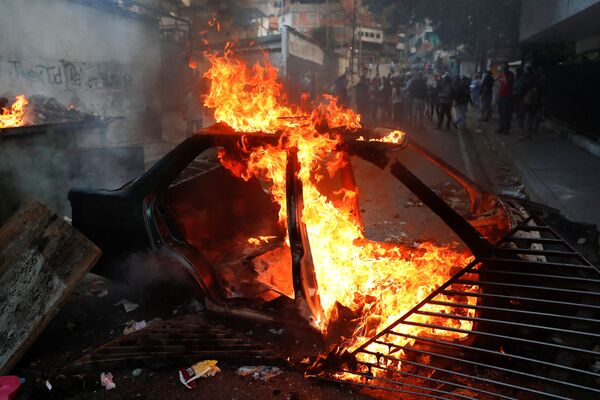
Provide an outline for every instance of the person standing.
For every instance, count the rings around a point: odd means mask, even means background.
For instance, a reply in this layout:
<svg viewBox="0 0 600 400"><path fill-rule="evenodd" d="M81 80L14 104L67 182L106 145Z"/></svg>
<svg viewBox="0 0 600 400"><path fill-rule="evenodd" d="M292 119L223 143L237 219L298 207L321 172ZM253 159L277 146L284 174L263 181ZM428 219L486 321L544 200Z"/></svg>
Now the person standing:
<svg viewBox="0 0 600 400"><path fill-rule="evenodd" d="M449 75L444 75L441 82L441 85L438 97L438 129L441 129L444 123L445 118L446 120L446 130L450 129L450 125L452 121L451 111L452 105L452 83L451 79Z"/></svg>
<svg viewBox="0 0 600 400"><path fill-rule="evenodd" d="M523 75L521 88L523 96L520 113L522 117L522 125L521 123L522 133L520 139L530 138L536 128L537 122L540 98L540 88L536 77L530 64L525 66L525 71Z"/></svg>
<svg viewBox="0 0 600 400"><path fill-rule="evenodd" d="M334 87L334 93L338 100L340 105L347 107L348 105L348 95L346 75L342 74L335 80Z"/></svg>
<svg viewBox="0 0 600 400"><path fill-rule="evenodd" d="M379 87L381 82L379 76L375 76L371 81L369 88L370 110L370 120L372 123L376 123L378 119L378 95Z"/></svg>
<svg viewBox="0 0 600 400"><path fill-rule="evenodd" d="M361 116L361 118L365 123L369 123L369 86L368 79L363 75L355 87L355 92L357 111Z"/></svg>
<svg viewBox="0 0 600 400"><path fill-rule="evenodd" d="M491 72L489 70L484 73L480 87L480 108L481 112L479 121L489 121L491 117L492 113L492 99L494 87L494 79Z"/></svg>
<svg viewBox="0 0 600 400"><path fill-rule="evenodd" d="M413 121L414 126L418 128L423 128L425 106L427 98L427 85L423 77L422 73L419 72L411 82L409 89L409 93L412 99L413 103L413 108L414 112Z"/></svg>
<svg viewBox="0 0 600 400"><path fill-rule="evenodd" d="M395 126L400 126L403 122L403 111L404 104L403 106L402 85L402 79L399 77L395 79L393 87L392 101L393 109L393 118Z"/></svg>
<svg viewBox="0 0 600 400"><path fill-rule="evenodd" d="M505 63L502 67L498 79L498 103L499 123L499 127L496 133L501 134L509 134L513 109L513 96L514 74L509 69L508 63Z"/></svg>
<svg viewBox="0 0 600 400"><path fill-rule="evenodd" d="M407 72L404 86L403 86L402 90L404 106L404 114L406 122L406 127L412 126L413 120L413 100L409 89L411 85L414 78L411 73L412 72Z"/></svg>
<svg viewBox="0 0 600 400"><path fill-rule="evenodd" d="M379 103L382 111L381 116L383 122L386 123L390 122L391 118L391 107L392 91L392 87L390 81L388 77L384 77L379 91Z"/></svg>
<svg viewBox="0 0 600 400"><path fill-rule="evenodd" d="M436 73L429 82L427 87L428 89L428 101L427 118L432 121L438 106L437 104L440 87L440 81L439 77Z"/></svg>
<svg viewBox="0 0 600 400"><path fill-rule="evenodd" d="M469 87L469 79L466 77L461 78L457 76L452 88L452 95L454 102L455 111L456 115L456 122L455 124L456 128L466 131L467 127L466 123L467 113L467 108L469 103L471 99L471 95Z"/></svg>
<svg viewBox="0 0 600 400"><path fill-rule="evenodd" d="M470 83L469 90L470 88L471 103L473 104L473 108L478 109L479 109L480 105L479 106L480 92L480 78L479 74L475 73L472 78Z"/></svg>

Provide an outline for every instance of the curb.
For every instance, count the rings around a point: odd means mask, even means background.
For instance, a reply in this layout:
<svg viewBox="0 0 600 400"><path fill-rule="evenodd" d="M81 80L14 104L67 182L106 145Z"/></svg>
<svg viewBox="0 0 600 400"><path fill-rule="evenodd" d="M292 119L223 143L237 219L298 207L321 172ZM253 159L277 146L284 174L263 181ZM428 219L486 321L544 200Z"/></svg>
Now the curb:
<svg viewBox="0 0 600 400"><path fill-rule="evenodd" d="M595 157L600 158L600 142L586 135L579 133L563 123L555 119L545 121L546 128L552 131L558 132L563 137L576 146L586 151Z"/></svg>
<svg viewBox="0 0 600 400"><path fill-rule="evenodd" d="M530 200L564 211L565 208L557 197L543 181L511 147L507 142L502 140L502 138L492 133L486 133L488 137L493 144L494 148L498 151L500 158L509 165L510 169L518 176L521 182L525 187L525 192Z"/></svg>

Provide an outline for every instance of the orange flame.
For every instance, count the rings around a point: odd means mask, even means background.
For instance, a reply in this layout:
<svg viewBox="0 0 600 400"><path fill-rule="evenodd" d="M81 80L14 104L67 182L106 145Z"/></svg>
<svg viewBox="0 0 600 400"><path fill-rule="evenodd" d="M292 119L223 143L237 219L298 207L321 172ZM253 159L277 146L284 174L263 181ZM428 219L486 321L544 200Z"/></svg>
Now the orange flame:
<svg viewBox="0 0 600 400"><path fill-rule="evenodd" d="M270 134L281 132L283 136L278 145L267 144L250 148L244 145L242 151L246 157L244 165L235 164L222 149L219 154L222 164L235 174L247 180L256 177L271 184L271 196L280 209L279 213L280 223L285 226L286 216L286 157L289 149L297 149L300 167L298 175L303 185L304 206L302 220L306 224L318 285L318 292L326 320L314 322L324 333L337 316L338 304L348 308L358 317L352 337L346 339L343 345L350 349L356 348L377 332L400 317L450 277L452 267L465 265L471 259L470 255L428 243L412 248L376 243L365 238L353 212L353 200L358 194L345 188L343 204L335 204L318 190L317 184L327 174L331 175L344 164L344 159L336 149L342 140L337 134L323 133L323 128L341 126L351 129L360 128L360 117L351 110L340 107L335 97L322 95L308 118L299 108L288 104L276 68L269 64L248 66L233 56L229 47L223 56L207 54L212 67L205 75L211 82L210 91L205 100L205 106L213 109L216 122L223 122L240 132L260 131ZM467 329L471 328L470 322L447 318L441 324ZM395 131L380 141L397 142L403 140L404 132ZM428 331L422 327L402 326L403 332L415 335ZM428 311L449 312L446 306L429 306ZM413 321L432 321L433 317L418 314ZM433 332L429 329L428 333L456 337L465 336L460 334ZM404 345L413 341L396 336L394 342Z"/></svg>
<svg viewBox="0 0 600 400"><path fill-rule="evenodd" d="M12 104L10 108L2 108L0 115L0 128L6 128L23 126L25 124L24 120L24 116L26 111L26 107L29 102L24 95L16 95L16 101Z"/></svg>

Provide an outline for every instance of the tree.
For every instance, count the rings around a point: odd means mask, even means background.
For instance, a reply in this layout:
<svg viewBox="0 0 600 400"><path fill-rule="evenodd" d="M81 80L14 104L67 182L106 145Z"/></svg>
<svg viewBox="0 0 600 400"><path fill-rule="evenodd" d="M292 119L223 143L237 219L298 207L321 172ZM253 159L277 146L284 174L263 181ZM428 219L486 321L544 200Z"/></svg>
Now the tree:
<svg viewBox="0 0 600 400"><path fill-rule="evenodd" d="M439 37L443 46L451 49L464 44L466 51L483 60L488 49L501 48L513 48L518 42L520 7L520 0L365 0L366 4L374 14L384 16L384 28L389 32L395 32L398 26L410 24L428 19L432 22L432 27Z"/></svg>

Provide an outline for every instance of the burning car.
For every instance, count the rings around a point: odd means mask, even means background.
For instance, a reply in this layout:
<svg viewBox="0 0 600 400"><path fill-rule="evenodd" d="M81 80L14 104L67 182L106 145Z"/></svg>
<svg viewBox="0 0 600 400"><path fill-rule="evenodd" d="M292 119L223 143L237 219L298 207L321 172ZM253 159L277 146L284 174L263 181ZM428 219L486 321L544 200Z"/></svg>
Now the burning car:
<svg viewBox="0 0 600 400"><path fill-rule="evenodd" d="M572 324L583 301L593 314L585 317L597 324L598 305L581 300L598 294L585 285L598 285L600 281L587 275L572 276L569 268L594 276L598 271L543 221L544 207L484 192L478 185L396 129L363 129L359 116L337 104L336 99L325 95L310 111L283 103L276 70L268 65L249 68L226 52L224 56L209 55L212 66L205 76L213 83L204 103L214 110L218 123L188 138L140 177L116 191L75 189L69 194L73 212L73 224L109 254L140 248L160 249L176 256L199 284L208 309L220 313L266 321L309 326L323 334L335 349L311 367L309 374L408 394L438 396L450 393L431 385L466 386L451 379L456 374L484 383L468 387L476 393L493 394L490 384L500 387L500 393L517 389L533 394L544 393L538 387L517 383L522 377L571 389L599 391L592 386L597 373L588 368L598 355L590 325L578 328ZM450 228L463 245L455 247L427 240L412 246L375 240L365 233L353 163L366 161L399 181ZM459 213L407 166L414 157L449 176L464 191L466 208ZM569 364L558 359L549 349L585 355ZM503 377L479 376L478 367L501 371ZM559 378L559 369L579 373ZM592 338L585 342L573 342L572 336ZM557 308L550 313L546 308L550 301Z"/></svg>

